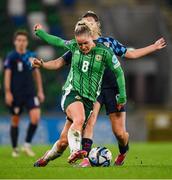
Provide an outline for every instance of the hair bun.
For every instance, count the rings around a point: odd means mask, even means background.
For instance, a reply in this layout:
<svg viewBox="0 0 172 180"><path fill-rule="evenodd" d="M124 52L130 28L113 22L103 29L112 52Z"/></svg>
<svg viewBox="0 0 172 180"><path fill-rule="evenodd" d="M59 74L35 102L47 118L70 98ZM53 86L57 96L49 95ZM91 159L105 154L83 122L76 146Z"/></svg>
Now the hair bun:
<svg viewBox="0 0 172 180"><path fill-rule="evenodd" d="M77 25L83 26L87 25L85 21L83 20L79 20L81 21L78 21Z"/></svg>
<svg viewBox="0 0 172 180"><path fill-rule="evenodd" d="M78 25L83 26L81 25L86 25L85 22L79 22Z"/></svg>

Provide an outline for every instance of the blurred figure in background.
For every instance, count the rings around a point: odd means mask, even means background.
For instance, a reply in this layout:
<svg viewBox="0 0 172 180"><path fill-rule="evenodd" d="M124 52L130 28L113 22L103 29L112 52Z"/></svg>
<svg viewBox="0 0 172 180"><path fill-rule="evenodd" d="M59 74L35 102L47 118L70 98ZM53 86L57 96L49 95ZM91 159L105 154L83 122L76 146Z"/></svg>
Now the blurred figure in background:
<svg viewBox="0 0 172 180"><path fill-rule="evenodd" d="M38 69L31 69L29 65L32 57L35 57L35 53L27 50L28 44L28 32L21 30L14 33L14 45L15 47L13 51L8 54L5 60L4 65L4 81L5 101L10 111L11 116L12 114L11 120L11 124L10 133L12 146L13 150L12 155L14 157L19 157L18 142L18 137L19 131L18 127L21 113L22 113L24 107L26 108L29 114L30 119L30 123L28 127L24 145L23 144L22 151L24 152L29 156L33 156L36 154L32 150L30 145L37 128L40 117L40 102L44 102L44 94L42 84L42 80L40 72ZM34 78L36 83L37 89L37 95L36 93L34 83Z"/></svg>

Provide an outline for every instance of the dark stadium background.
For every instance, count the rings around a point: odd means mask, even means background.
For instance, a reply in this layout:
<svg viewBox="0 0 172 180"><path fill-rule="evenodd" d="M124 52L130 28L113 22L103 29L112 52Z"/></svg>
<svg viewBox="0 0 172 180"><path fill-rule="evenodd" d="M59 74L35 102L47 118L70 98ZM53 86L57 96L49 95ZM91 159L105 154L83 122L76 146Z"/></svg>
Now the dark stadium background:
<svg viewBox="0 0 172 180"><path fill-rule="evenodd" d="M37 52L38 57L48 60L58 57L65 52L48 45L34 36L33 31L33 25L36 23L41 23L49 33L68 39L73 38L73 32L74 26L79 17L88 10L94 10L100 17L104 36L111 36L115 38L125 45L130 48L139 48L150 44L162 36L166 39L168 46L164 49L151 55L145 57L139 60L133 60L129 61L121 60L121 63L124 69L127 83L128 103L127 108L128 112L127 117L127 127L130 134L131 141L161 141L172 140L172 114L171 110L172 106L172 46L171 42L172 34L172 1L168 0L89 0L10 0L1 0L0 3L0 92L0 144L9 144L9 139L8 132L10 121L8 112L4 103L3 80L3 61L7 53L13 48L12 41L14 32L18 29L27 29L30 35L30 43L29 48ZM68 73L68 68L64 68L58 72L54 71L41 70L43 78L44 88L46 98L45 102L42 106L43 111L41 124L34 140L35 143L53 143L59 134L64 122L64 115L61 110L60 106L61 92L61 88L65 80ZM112 136L110 124L108 118L102 109L101 115L98 120L95 132L95 142L100 143L104 142L109 143L113 143L114 137ZM24 115L20 126L25 130L27 116ZM21 138L25 132L21 127ZM106 133L106 137L101 136L102 133Z"/></svg>

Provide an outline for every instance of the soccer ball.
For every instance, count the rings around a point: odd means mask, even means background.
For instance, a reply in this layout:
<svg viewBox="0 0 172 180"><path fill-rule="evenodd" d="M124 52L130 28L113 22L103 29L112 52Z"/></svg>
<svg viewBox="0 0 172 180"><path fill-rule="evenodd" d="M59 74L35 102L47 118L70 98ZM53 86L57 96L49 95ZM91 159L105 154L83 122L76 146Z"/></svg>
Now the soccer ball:
<svg viewBox="0 0 172 180"><path fill-rule="evenodd" d="M90 162L92 166L96 166L98 167L103 166L101 167L106 167L110 166L112 158L112 154L111 154L110 150L105 147L96 147L94 148L90 151L90 152L88 157Z"/></svg>

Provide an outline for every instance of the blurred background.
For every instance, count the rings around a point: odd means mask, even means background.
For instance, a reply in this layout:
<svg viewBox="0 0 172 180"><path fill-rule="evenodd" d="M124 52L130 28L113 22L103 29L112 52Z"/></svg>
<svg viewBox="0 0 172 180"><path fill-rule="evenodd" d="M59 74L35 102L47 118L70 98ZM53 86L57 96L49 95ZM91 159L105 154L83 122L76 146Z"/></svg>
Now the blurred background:
<svg viewBox="0 0 172 180"><path fill-rule="evenodd" d="M8 52L13 49L13 34L18 29L27 29L30 35L30 40L29 49L36 51L38 57L47 60L56 58L63 54L64 52L41 41L33 34L33 24L38 23L43 24L44 28L51 34L56 35L68 40L73 38L74 25L81 15L89 10L95 11L99 16L102 24L103 36L111 36L118 40L123 44L129 48L138 48L143 47L155 42L159 38L163 36L166 39L168 46L164 49L138 60L120 60L125 72L127 87L128 98L127 111L127 128L130 134L131 141L172 141L172 46L171 42L172 38L172 0L92 0L1 0L0 5L0 144L9 144L10 140L9 136L10 118L8 111L4 103L3 80L3 61ZM44 88L46 99L42 107L43 113L39 128L34 139L34 143L42 144L43 143L52 143L58 138L65 121L65 117L61 110L60 104L61 96L61 89L67 76L69 69L66 67L59 71L53 71L41 70L43 78ZM94 139L96 143L114 143L114 138L112 134L109 120L103 108L96 124ZM28 116L24 114L21 121L20 126L21 131L20 138L24 137L26 127L28 123Z"/></svg>

